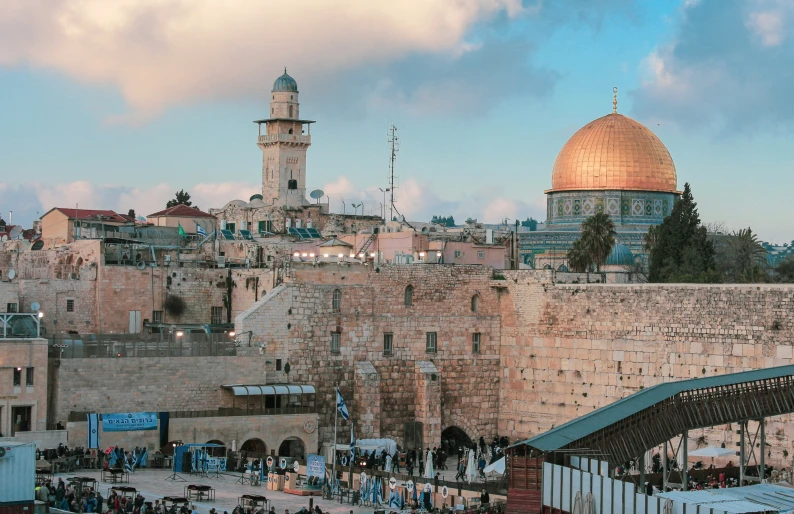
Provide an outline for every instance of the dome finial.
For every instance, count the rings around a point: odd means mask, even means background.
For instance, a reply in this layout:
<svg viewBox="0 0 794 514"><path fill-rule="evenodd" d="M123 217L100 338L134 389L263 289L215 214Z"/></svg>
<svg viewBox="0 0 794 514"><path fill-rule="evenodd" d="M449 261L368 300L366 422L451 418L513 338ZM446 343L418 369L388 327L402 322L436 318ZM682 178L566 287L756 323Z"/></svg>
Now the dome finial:
<svg viewBox="0 0 794 514"><path fill-rule="evenodd" d="M613 114L618 112L617 111L617 97L618 89L617 87L613 87Z"/></svg>
<svg viewBox="0 0 794 514"><path fill-rule="evenodd" d="M284 74L287 74L287 68L285 65L284 70Z"/></svg>

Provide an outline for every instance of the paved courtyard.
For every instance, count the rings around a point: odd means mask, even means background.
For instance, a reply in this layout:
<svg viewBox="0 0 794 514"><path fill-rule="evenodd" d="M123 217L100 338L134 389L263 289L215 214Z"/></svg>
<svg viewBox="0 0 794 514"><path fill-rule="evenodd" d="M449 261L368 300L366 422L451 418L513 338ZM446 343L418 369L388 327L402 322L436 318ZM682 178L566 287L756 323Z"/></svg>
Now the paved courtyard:
<svg viewBox="0 0 794 514"><path fill-rule="evenodd" d="M216 501L194 501L199 514L207 514L212 507L221 514L225 511L230 513L237 506L239 497L244 494L254 494L266 496L278 514L284 514L285 509L289 509L290 514L297 512L300 508L309 506L309 498L296 496L277 491L271 491L262 486L252 486L235 483L240 474L223 474L223 479L203 478L184 474L185 482L173 482L165 480L174 473L166 469L143 469L131 474L129 486L134 487L150 502L165 496L183 496L184 487L188 484L208 485L216 489ZM315 496L313 505L319 505L323 511L335 514L361 514L365 513L372 514L374 510L371 506L367 508L323 500L321 496ZM59 477L85 476L100 480L102 474L97 470L83 470L75 473L60 473L55 475L55 481ZM115 484L99 482L99 488L105 498L107 498L107 490Z"/></svg>

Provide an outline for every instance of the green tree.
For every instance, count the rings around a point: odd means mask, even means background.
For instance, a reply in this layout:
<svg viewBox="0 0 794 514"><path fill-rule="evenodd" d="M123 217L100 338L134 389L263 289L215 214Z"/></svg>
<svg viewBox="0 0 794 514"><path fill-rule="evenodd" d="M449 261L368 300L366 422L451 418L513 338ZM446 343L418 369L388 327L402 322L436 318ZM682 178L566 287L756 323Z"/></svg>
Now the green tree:
<svg viewBox="0 0 794 514"><path fill-rule="evenodd" d="M701 225L696 203L693 198L690 185L686 183L681 197L675 204L671 213L656 230L655 239L650 254L649 282L712 282L719 281L719 276L715 270L715 252L705 227Z"/></svg>
<svg viewBox="0 0 794 514"><path fill-rule="evenodd" d="M790 256L778 263L774 269L776 281L786 283L794 283L794 256Z"/></svg>
<svg viewBox="0 0 794 514"><path fill-rule="evenodd" d="M532 231L536 231L537 229L538 222L534 218L530 217L523 221L521 222L521 226L526 227L527 227Z"/></svg>
<svg viewBox="0 0 794 514"><path fill-rule="evenodd" d="M602 213L598 213L587 218L582 224L582 233L581 238L582 244L589 257L591 263L596 266L596 271L599 272L601 267L606 261L615 244L615 239L616 231L614 223L608 214Z"/></svg>
<svg viewBox="0 0 794 514"><path fill-rule="evenodd" d="M191 196L187 191L181 190L175 193L175 198L168 201L165 208L170 208L182 204L188 206L192 206Z"/></svg>
<svg viewBox="0 0 794 514"><path fill-rule="evenodd" d="M577 239L567 253L568 266L572 272L582 273L588 271L591 264L590 257L584 246L584 245L581 239Z"/></svg>
<svg viewBox="0 0 794 514"><path fill-rule="evenodd" d="M766 278L767 256L767 251L749 227L733 233L728 243L732 251L732 255L735 265L736 281L745 282L754 282Z"/></svg>
<svg viewBox="0 0 794 514"><path fill-rule="evenodd" d="M128 216L132 217L133 219L136 218L136 214L134 209L129 209L128 212Z"/></svg>
<svg viewBox="0 0 794 514"><path fill-rule="evenodd" d="M431 220L431 223L435 223L447 227L454 227L455 225L454 217L451 215L446 217L438 216L434 215Z"/></svg>

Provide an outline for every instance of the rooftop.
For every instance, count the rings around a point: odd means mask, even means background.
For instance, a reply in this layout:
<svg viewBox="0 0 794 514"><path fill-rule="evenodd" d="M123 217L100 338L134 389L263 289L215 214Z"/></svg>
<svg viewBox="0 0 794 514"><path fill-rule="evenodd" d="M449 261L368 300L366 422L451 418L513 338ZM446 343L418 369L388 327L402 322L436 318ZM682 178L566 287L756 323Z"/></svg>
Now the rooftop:
<svg viewBox="0 0 794 514"><path fill-rule="evenodd" d="M177 205L148 215L148 217L185 217L208 218L214 218L213 215L202 211L196 208L182 204Z"/></svg>
<svg viewBox="0 0 794 514"><path fill-rule="evenodd" d="M56 207L51 209L40 218L42 219L52 212L55 211L59 211L70 219L77 220L105 221L115 223L125 223L129 222L129 217L120 215L114 211L110 210L82 209L72 208L60 208Z"/></svg>

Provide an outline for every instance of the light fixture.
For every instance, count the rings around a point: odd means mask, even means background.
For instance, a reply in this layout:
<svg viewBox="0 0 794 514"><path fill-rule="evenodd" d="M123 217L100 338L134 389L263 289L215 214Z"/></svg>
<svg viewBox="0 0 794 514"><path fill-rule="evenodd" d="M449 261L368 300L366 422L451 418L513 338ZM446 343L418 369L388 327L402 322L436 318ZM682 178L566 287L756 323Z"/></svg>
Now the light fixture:
<svg viewBox="0 0 794 514"><path fill-rule="evenodd" d="M308 255L308 254L304 252L302 255L302 257L307 257Z"/></svg>
<svg viewBox="0 0 794 514"><path fill-rule="evenodd" d="M437 257L441 257L442 253L439 251L437 251L436 254Z"/></svg>
<svg viewBox="0 0 794 514"><path fill-rule="evenodd" d="M176 335L177 338L181 338L184 334L184 332L180 330L181 331L177 331L175 335Z"/></svg>
<svg viewBox="0 0 794 514"><path fill-rule="evenodd" d="M355 254L354 253L350 253L350 258L354 258L355 256Z"/></svg>
<svg viewBox="0 0 794 514"><path fill-rule="evenodd" d="M330 255L326 253L324 254L323 255L324 258L328 258L329 256Z"/></svg>
<svg viewBox="0 0 794 514"><path fill-rule="evenodd" d="M371 252L370 255L371 257L375 257L376 254L373 252Z"/></svg>
<svg viewBox="0 0 794 514"><path fill-rule="evenodd" d="M300 252L296 252L298 251L294 252L293 256L296 257L300 257Z"/></svg>
<svg viewBox="0 0 794 514"><path fill-rule="evenodd" d="M23 369L21 367L17 367L17 371L21 371Z"/></svg>
<svg viewBox="0 0 794 514"><path fill-rule="evenodd" d="M37 315L39 319L43 318L44 314L44 313L40 311Z"/></svg>
<svg viewBox="0 0 794 514"><path fill-rule="evenodd" d="M310 253L309 256L310 258L314 258L315 256L315 254L314 253Z"/></svg>
<svg viewBox="0 0 794 514"><path fill-rule="evenodd" d="M419 257L423 257L425 256L425 252L420 252L419 255Z"/></svg>
<svg viewBox="0 0 794 514"><path fill-rule="evenodd" d="M338 258L342 259L344 256L341 252L339 255L338 253Z"/></svg>
<svg viewBox="0 0 794 514"><path fill-rule="evenodd" d="M364 254L363 252L359 254L359 257L362 258L366 255Z"/></svg>
<svg viewBox="0 0 794 514"><path fill-rule="evenodd" d="M235 337L236 333L235 331L230 331L228 334L229 337L231 338Z"/></svg>

